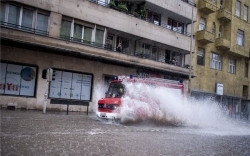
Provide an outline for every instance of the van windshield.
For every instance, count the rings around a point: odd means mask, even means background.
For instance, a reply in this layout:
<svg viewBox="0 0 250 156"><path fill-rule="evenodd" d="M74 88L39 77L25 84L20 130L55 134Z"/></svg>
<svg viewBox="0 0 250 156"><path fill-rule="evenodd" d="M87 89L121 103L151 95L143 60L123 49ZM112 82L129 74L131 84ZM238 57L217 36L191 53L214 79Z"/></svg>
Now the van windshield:
<svg viewBox="0 0 250 156"><path fill-rule="evenodd" d="M118 83L111 83L109 87L108 91L106 95L106 98L111 98L111 97L115 98L119 98L123 96L124 94L124 85L120 82Z"/></svg>

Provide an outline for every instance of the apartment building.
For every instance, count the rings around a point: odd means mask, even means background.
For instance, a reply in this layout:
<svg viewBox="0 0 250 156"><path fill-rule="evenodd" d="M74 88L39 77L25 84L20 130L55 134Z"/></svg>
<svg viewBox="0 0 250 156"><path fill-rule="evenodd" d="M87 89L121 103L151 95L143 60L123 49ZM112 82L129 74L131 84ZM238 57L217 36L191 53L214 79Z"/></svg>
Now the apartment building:
<svg viewBox="0 0 250 156"><path fill-rule="evenodd" d="M1 0L1 82L0 87L1 99L0 104L5 106L9 104L14 103L16 107L30 109L42 109L46 97L43 95L47 92L48 101L47 108L54 109L65 110L67 106L53 104L50 102L54 99L64 99L79 100L91 103L90 111L94 110L100 94L98 87L109 82L112 77L116 75L128 75L132 74L141 77L155 77L183 81L188 87L188 82L189 76L193 76L189 69L190 67L190 49L195 48L190 45L192 41L191 28L192 18L196 20L196 8L186 1L182 0L164 0L160 1L148 0L129 1L105 0L37 0L33 1L23 0ZM43 70L53 68L53 80L47 85L47 81L42 78ZM70 106L70 110L79 111L85 111L86 107L74 106Z"/></svg>
<svg viewBox="0 0 250 156"><path fill-rule="evenodd" d="M196 76L192 81L191 85L192 95L198 98L210 97L221 103L234 114L238 114L247 110L248 101L250 97L249 90L249 63L250 33L249 12L250 0L196 0L197 8L197 17L194 34L196 39L195 46L195 52L193 56L192 63L194 67L194 75ZM250 104L248 110L250 113Z"/></svg>

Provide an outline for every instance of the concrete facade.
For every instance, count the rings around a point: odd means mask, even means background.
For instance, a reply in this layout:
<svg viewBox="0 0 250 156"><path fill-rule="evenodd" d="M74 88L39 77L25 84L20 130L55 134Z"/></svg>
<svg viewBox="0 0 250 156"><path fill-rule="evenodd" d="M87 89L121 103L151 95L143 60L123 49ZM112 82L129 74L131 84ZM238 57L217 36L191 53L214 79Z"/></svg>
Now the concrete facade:
<svg viewBox="0 0 250 156"><path fill-rule="evenodd" d="M14 62L21 62L25 64L36 64L38 67L38 71L36 97L21 97L5 96L1 96L1 104L5 106L9 103L13 103L17 105L17 108L38 109L42 109L44 100L44 96L45 90L46 80L42 79L42 69L46 69L51 67L59 69L74 71L82 71L94 74L94 81L93 86L97 87L103 85L103 81L104 75L122 75L126 74L127 75L136 73L134 69L124 67L120 66L111 65L96 61L86 60L79 58L65 56L47 53L29 50L17 48L12 47L12 48L5 46L1 46L1 59L7 61L13 62L13 55L15 58ZM50 100L48 102L47 109L55 109L64 110L66 109L66 105L49 104ZM96 103L95 99L97 99L95 92L95 88L93 88L93 100L90 106L90 111L96 110L94 103ZM87 107L77 106L70 106L69 109L75 111L85 111Z"/></svg>
<svg viewBox="0 0 250 156"><path fill-rule="evenodd" d="M6 106L10 103L14 103L18 108L35 109L41 109L43 105L46 80L42 79L42 69L52 68L74 72L80 72L93 74L93 83L90 104L90 111L94 111L99 94L96 89L99 84L103 85L105 81L105 76L124 75L146 73L156 74L161 77L176 80L182 80L188 86L187 82L189 74L189 69L185 66L190 64L188 60L191 38L186 31L191 22L190 9L192 6L180 0L178 2L166 1L163 6L160 3L151 1L141 1L146 3L145 7L154 11L161 10L157 13L161 15L161 21L167 22L170 17L174 21L181 17L182 29L180 32L173 30L173 26L168 27L162 24L157 25L144 19L137 18L121 11L109 8L108 5L105 6L85 0L81 1L75 0L42 0L36 1L22 0L2 1L2 13L4 16L1 20L1 62L5 62L13 64L31 65L37 67L36 88L34 97L30 97L14 95L8 95L2 94L0 104ZM91 41L86 42L82 40L76 43L73 37L72 38L75 23L84 25L92 28L92 36ZM116 47L117 41L123 37L127 39L129 43L126 51L120 52L116 50L107 48L108 36L113 34L114 40L113 47ZM44 34L36 33L38 23L36 20L40 14L48 16L48 24ZM61 37L63 20L68 20L71 22L70 36L67 40ZM23 11L32 10L32 24L31 28L27 28L23 27L24 17ZM8 20L13 17L11 13L13 6L19 8L17 12L18 20L14 25ZM66 105L51 105L49 99L47 108L65 110ZM97 38L97 30L103 31L102 44L96 44ZM79 111L85 111L86 107L76 106L70 106L70 110ZM178 57L178 64L173 64L169 59L175 56ZM180 9L175 11L169 7L173 5ZM156 58L153 58L153 49L156 48ZM145 51L149 52L150 57L146 57ZM160 14L165 11L169 14ZM146 43L149 48L145 48ZM193 15L196 16L196 10ZM186 93L188 89L186 86Z"/></svg>

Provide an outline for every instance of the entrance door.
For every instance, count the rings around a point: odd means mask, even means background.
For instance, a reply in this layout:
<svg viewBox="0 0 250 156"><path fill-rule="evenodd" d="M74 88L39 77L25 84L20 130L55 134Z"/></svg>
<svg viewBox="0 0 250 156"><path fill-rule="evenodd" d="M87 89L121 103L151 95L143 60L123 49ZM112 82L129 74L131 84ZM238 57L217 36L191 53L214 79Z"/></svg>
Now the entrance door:
<svg viewBox="0 0 250 156"><path fill-rule="evenodd" d="M109 34L108 34L106 42L107 46L107 49L112 50L114 50L113 46L114 44L114 36Z"/></svg>
<svg viewBox="0 0 250 156"><path fill-rule="evenodd" d="M250 100L242 100L241 107L241 113L240 118L243 118L248 119L250 114Z"/></svg>

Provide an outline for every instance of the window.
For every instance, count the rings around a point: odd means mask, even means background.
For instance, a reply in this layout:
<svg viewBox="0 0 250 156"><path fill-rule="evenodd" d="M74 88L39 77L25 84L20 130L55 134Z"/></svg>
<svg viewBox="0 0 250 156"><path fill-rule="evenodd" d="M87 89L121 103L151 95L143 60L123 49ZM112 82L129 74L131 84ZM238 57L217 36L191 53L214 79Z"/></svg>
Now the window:
<svg viewBox="0 0 250 156"><path fill-rule="evenodd" d="M222 38L222 26L220 24L219 29L218 38Z"/></svg>
<svg viewBox="0 0 250 156"><path fill-rule="evenodd" d="M103 44L104 31L102 30L96 29L96 33L95 36L96 34L95 39L95 43L99 44Z"/></svg>
<svg viewBox="0 0 250 156"><path fill-rule="evenodd" d="M158 47L156 46L152 46L152 57L151 55L152 60L157 60L158 58Z"/></svg>
<svg viewBox="0 0 250 156"><path fill-rule="evenodd" d="M1 21L4 22L5 22L5 6L6 8L5 3L1 3Z"/></svg>
<svg viewBox="0 0 250 156"><path fill-rule="evenodd" d="M94 25L89 23L84 22L76 19L74 19L67 17L63 17L61 24L61 28L60 37L63 39L68 40L72 40L78 42L83 42L88 44L92 44L92 34ZM103 33L102 36L97 28L96 32L95 41L97 43L103 44ZM97 35L98 34L100 35Z"/></svg>
<svg viewBox="0 0 250 156"><path fill-rule="evenodd" d="M1 67L0 74L2 79L0 83L0 94L6 95L10 95L25 96L34 97L35 95L36 86L37 74L37 67L35 66L26 65L16 64L2 62L0 63Z"/></svg>
<svg viewBox="0 0 250 156"><path fill-rule="evenodd" d="M220 0L220 9L224 8L224 0Z"/></svg>
<svg viewBox="0 0 250 156"><path fill-rule="evenodd" d="M213 22L212 29L213 30L211 30L214 35L216 32L216 27L215 22Z"/></svg>
<svg viewBox="0 0 250 156"><path fill-rule="evenodd" d="M142 46L143 50L142 48L144 56L146 58L150 58L151 52L151 45L149 44L143 43Z"/></svg>
<svg viewBox="0 0 250 156"><path fill-rule="evenodd" d="M243 91L242 96L247 99L248 97L248 86L244 85L243 86Z"/></svg>
<svg viewBox="0 0 250 156"><path fill-rule="evenodd" d="M84 41L91 42L92 38L92 28L90 27L85 27L84 25L84 39L83 37Z"/></svg>
<svg viewBox="0 0 250 156"><path fill-rule="evenodd" d="M244 46L244 31L240 30L238 30L237 35L237 44L243 46Z"/></svg>
<svg viewBox="0 0 250 156"><path fill-rule="evenodd" d="M236 2L236 16L240 17L241 13L241 2L237 1Z"/></svg>
<svg viewBox="0 0 250 156"><path fill-rule="evenodd" d="M157 25L160 25L161 19L161 15L151 11L147 10L147 19L146 17L147 21L148 21L153 23Z"/></svg>
<svg viewBox="0 0 250 156"><path fill-rule="evenodd" d="M210 68L214 69L221 70L221 60L222 62L221 56L217 54L212 52L210 56Z"/></svg>
<svg viewBox="0 0 250 156"><path fill-rule="evenodd" d="M32 8L28 8L11 4L7 4L1 3L1 21L7 22L5 24L6 28L7 27L17 28L23 30L41 34L46 35L47 35L48 28L48 24L49 14L48 12Z"/></svg>
<svg viewBox="0 0 250 156"><path fill-rule="evenodd" d="M106 43L107 49L112 50L113 50L114 42L114 36L109 34L108 35L106 41Z"/></svg>
<svg viewBox="0 0 250 156"><path fill-rule="evenodd" d="M174 20L170 18L168 20L168 24L167 28L172 30L175 31L180 32L178 33L183 33L184 29L184 24L180 22Z"/></svg>
<svg viewBox="0 0 250 156"><path fill-rule="evenodd" d="M42 34L46 32L47 32L48 28L48 22L49 16L44 14L38 13L37 16L37 21L36 25L35 29L36 27L36 32Z"/></svg>
<svg viewBox="0 0 250 156"><path fill-rule="evenodd" d="M33 10L28 9L24 8L23 8L22 23L21 24L23 29L30 30L32 30L30 29L34 26L32 26L33 18Z"/></svg>
<svg viewBox="0 0 250 156"><path fill-rule="evenodd" d="M51 98L55 98L70 99L83 100L90 101L91 99L91 92L93 79L93 75L92 74L82 73L78 73L65 71L57 70L53 69L53 76L52 80L50 84L49 91L49 97Z"/></svg>
<svg viewBox="0 0 250 156"><path fill-rule="evenodd" d="M119 44L120 43L121 43L122 51L128 51L129 49L129 40L125 38L117 37L116 44L116 48Z"/></svg>
<svg viewBox="0 0 250 156"><path fill-rule="evenodd" d="M76 24L75 22L74 26L74 30L73 39L77 41L80 41L81 43L82 36L83 26L79 24Z"/></svg>
<svg viewBox="0 0 250 156"><path fill-rule="evenodd" d="M204 65L204 51L206 51L202 48L198 48L197 59L197 64L200 65Z"/></svg>
<svg viewBox="0 0 250 156"><path fill-rule="evenodd" d="M243 19L246 21L248 21L248 6L244 5L244 12Z"/></svg>
<svg viewBox="0 0 250 156"><path fill-rule="evenodd" d="M249 64L246 62L244 68L244 76L247 77L248 77Z"/></svg>
<svg viewBox="0 0 250 156"><path fill-rule="evenodd" d="M216 4L216 0L211 0L212 3Z"/></svg>
<svg viewBox="0 0 250 156"><path fill-rule="evenodd" d="M62 20L61 27L61 31L60 32L61 38L66 39L70 39L71 24L71 22L70 21Z"/></svg>
<svg viewBox="0 0 250 156"><path fill-rule="evenodd" d="M12 26L16 26L19 25L19 21L20 9L19 7L13 5L9 5L9 10L8 19L8 23L12 24Z"/></svg>
<svg viewBox="0 0 250 156"><path fill-rule="evenodd" d="M231 59L230 57L229 61L228 72L234 74L236 73L236 60L235 59Z"/></svg>
<svg viewBox="0 0 250 156"><path fill-rule="evenodd" d="M199 25L199 30L205 30L206 26L206 19L202 17L201 17Z"/></svg>

